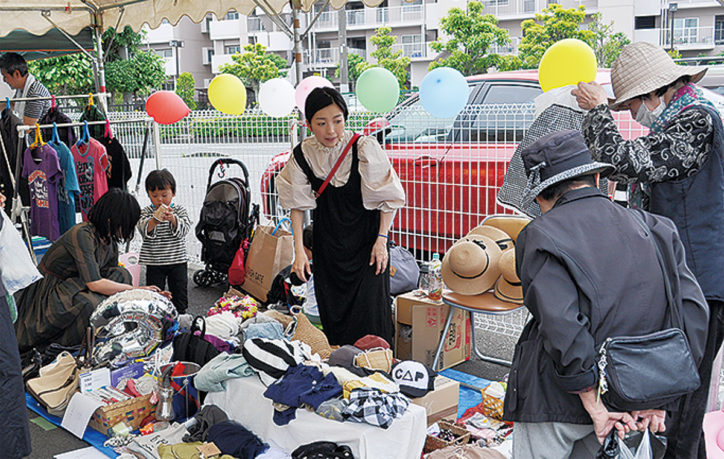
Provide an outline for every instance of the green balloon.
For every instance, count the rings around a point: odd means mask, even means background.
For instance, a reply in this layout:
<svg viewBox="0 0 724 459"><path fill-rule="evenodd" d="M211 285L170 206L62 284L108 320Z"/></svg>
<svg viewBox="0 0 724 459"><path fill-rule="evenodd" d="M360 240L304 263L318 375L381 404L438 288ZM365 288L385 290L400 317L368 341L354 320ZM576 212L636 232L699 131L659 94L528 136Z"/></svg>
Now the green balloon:
<svg viewBox="0 0 724 459"><path fill-rule="evenodd" d="M358 79L356 85L356 94L361 104L368 110L373 112L384 113L391 111L397 104L399 98L400 92L399 82L392 72L386 69L379 67L373 67L363 72Z"/></svg>

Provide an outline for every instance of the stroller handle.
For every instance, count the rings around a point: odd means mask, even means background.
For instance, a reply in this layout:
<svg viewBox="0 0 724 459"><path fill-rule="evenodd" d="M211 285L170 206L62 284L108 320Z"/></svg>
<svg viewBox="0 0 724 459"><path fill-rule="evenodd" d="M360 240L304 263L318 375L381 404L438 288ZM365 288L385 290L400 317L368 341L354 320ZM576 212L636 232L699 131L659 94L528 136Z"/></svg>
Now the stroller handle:
<svg viewBox="0 0 724 459"><path fill-rule="evenodd" d="M244 180L247 186L249 185L249 174L247 168L244 163L238 160L231 158L219 158L212 164L209 170L209 174L207 184L207 192L210 187L214 172L218 166L226 164L235 164L239 166L242 170L244 175Z"/></svg>

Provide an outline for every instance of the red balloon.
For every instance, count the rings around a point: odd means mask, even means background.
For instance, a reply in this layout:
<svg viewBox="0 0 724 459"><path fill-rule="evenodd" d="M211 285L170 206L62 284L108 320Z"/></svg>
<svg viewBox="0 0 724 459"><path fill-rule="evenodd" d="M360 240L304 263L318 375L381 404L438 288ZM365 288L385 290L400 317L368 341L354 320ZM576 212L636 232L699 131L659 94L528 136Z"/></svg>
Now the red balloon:
<svg viewBox="0 0 724 459"><path fill-rule="evenodd" d="M189 114L190 110L183 100L174 92L170 91L157 91L150 95L147 99L145 106L147 114L160 124L172 124L178 122Z"/></svg>

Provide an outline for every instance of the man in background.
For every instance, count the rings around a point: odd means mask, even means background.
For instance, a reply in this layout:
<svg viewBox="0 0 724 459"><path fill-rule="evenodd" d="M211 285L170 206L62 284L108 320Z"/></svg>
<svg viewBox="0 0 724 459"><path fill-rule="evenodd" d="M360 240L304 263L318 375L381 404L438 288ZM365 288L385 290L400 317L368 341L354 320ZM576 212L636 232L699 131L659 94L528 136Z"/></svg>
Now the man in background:
<svg viewBox="0 0 724 459"><path fill-rule="evenodd" d="M0 58L0 72L2 73L3 79L10 87L16 90L15 96L17 98L50 97L51 95L47 88L31 74L29 73L26 61L20 54L12 52L3 54ZM32 125L38 122L49 109L51 105L51 100L44 100L22 101L12 106L26 125Z"/></svg>

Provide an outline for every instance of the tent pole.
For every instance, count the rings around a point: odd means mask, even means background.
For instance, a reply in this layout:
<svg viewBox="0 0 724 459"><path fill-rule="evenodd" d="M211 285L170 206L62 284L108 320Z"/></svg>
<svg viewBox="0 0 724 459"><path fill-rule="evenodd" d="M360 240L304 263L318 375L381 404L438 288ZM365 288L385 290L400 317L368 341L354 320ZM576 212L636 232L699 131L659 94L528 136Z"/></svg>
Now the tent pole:
<svg viewBox="0 0 724 459"><path fill-rule="evenodd" d="M300 26L299 13L301 5L299 1L292 1L292 5L293 31L294 49L296 85L300 83L302 79L302 58L301 45ZM304 140L306 133L305 129L301 126L301 122L303 122L303 117L300 110L299 117L300 121L299 134L300 141Z"/></svg>
<svg viewBox="0 0 724 459"><path fill-rule="evenodd" d="M102 43L102 37L98 20L96 18L96 24L94 27L94 31L96 42L96 64L98 83L97 91L103 95L100 98L100 102L103 109L104 113L108 113L106 96L106 87L105 70Z"/></svg>

